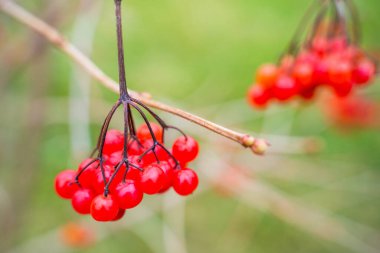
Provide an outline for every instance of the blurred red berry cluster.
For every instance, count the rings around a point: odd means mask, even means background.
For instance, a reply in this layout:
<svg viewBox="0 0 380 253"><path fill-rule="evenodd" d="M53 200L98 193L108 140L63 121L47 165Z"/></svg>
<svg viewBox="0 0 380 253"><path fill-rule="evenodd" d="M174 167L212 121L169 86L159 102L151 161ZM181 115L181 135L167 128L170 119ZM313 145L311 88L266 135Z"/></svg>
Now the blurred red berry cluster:
<svg viewBox="0 0 380 253"><path fill-rule="evenodd" d="M346 97L356 88L360 86L365 86L373 80L376 74L376 64L364 51L358 44L357 40L358 35L354 32L359 24L354 22L353 27L348 27L348 18L347 14L354 6L347 6L344 1L333 1L321 1L320 3L324 7L319 9L318 14L309 29L306 29L306 35L304 40L301 42L298 33L290 44L289 49L279 61L279 64L264 64L257 70L254 83L249 89L247 97L250 104L255 107L264 107L271 101L287 102L297 97L307 100L312 100L317 89L322 86L327 87L338 97ZM350 10L346 12L338 11L344 8ZM333 8L331 12L325 10L329 8ZM301 26L307 26L302 23Z"/></svg>
<svg viewBox="0 0 380 253"><path fill-rule="evenodd" d="M124 134L117 130L109 130L105 138L101 162L97 159L89 158L82 161L77 170L65 170L58 174L55 180L55 188L58 195L65 199L71 199L73 209L80 214L91 214L96 221L114 221L123 217L125 210L136 207L142 200L144 194L152 195L166 192L171 187L180 195L184 196L192 193L198 187L198 175L191 169L187 168L187 164L197 157L199 150L198 144L191 136L181 136L174 141L171 151L167 150L163 143L163 130L158 124L150 123L150 128L160 145L155 145L150 131L146 124L139 127L136 133L137 138L129 140L127 150L128 162L123 161L124 139Z"/></svg>
<svg viewBox="0 0 380 253"><path fill-rule="evenodd" d="M379 103L367 96L355 94L342 98L338 97L327 97L323 99L320 103L325 116L329 123L341 130L348 131L358 129L376 129L380 126L379 115Z"/></svg>

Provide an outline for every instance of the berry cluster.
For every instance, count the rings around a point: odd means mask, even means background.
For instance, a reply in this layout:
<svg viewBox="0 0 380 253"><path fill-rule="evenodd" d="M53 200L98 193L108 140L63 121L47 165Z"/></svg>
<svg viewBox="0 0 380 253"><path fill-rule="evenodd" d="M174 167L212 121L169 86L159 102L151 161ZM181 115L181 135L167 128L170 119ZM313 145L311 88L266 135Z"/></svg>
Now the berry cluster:
<svg viewBox="0 0 380 253"><path fill-rule="evenodd" d="M83 161L79 166L78 170L66 170L58 174L55 180L55 188L58 195L66 199L71 199L74 210L81 214L91 214L96 221L114 221L123 217L125 210L135 207L142 201L144 193L151 195L166 192L171 186L180 195L189 195L198 187L198 175L192 170L187 168L187 164L196 158L199 150L198 143L192 138L184 134L180 129L168 125L146 105L138 99L131 97L128 91L125 72L124 53L121 16L121 0L115 0L115 6L119 72L119 98L106 117L100 132L96 148L93 153L97 152L97 156ZM113 116L119 107L123 107L124 131L108 130ZM165 132L168 128L176 130L183 135L175 140L171 152L165 145ZM136 112L145 123L136 130L134 116ZM148 116L152 117L158 124L149 121Z"/></svg>
<svg viewBox="0 0 380 253"><path fill-rule="evenodd" d="M373 100L369 97L363 95L353 94L345 98L335 97L326 97L321 104L322 109L327 120L334 126L341 130L346 131L357 129L366 129L377 128L379 125L379 106L377 102Z"/></svg>
<svg viewBox="0 0 380 253"><path fill-rule="evenodd" d="M171 152L167 150L163 144L163 129L157 124L149 123L151 129L145 124L137 129L137 138L128 140L127 152L128 162L123 161L124 134L117 130L110 130L106 133L102 160L89 158L84 160L79 166L77 170L65 170L58 174L55 181L55 188L58 195L66 199L71 199L73 209L80 214L91 214L96 221L111 221L121 219L126 209L134 208L142 201L144 193L151 195L165 192L172 187L178 194L183 196L191 194L198 187L198 176L192 169L187 168L187 164L196 158L199 150L198 143L189 136L181 136L175 140ZM149 131L153 131L153 136Z"/></svg>
<svg viewBox="0 0 380 253"><path fill-rule="evenodd" d="M274 64L264 64L257 71L254 84L250 87L247 95L249 103L255 107L265 107L269 101L274 100L281 102L286 102L297 96L309 101L313 98L318 87L325 86L333 90L338 97L344 97L349 95L355 87L364 86L370 83L375 76L376 72L376 65L374 61L368 57L362 49L357 45L355 32L351 35L347 26L347 19L346 12L342 12L342 8L346 8L352 11L353 6L347 5L347 1L335 0L321 2L322 7L313 23L312 29L306 35L307 40L300 43L297 33L288 50L280 60L278 65ZM333 8L332 16L327 12L328 8Z"/></svg>

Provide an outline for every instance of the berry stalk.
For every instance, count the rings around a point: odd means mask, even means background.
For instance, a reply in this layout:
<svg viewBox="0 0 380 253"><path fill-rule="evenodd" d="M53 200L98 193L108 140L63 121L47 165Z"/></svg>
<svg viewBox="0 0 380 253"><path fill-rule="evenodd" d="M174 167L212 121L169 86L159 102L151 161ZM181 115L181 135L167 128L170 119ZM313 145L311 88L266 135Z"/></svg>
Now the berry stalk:
<svg viewBox="0 0 380 253"><path fill-rule="evenodd" d="M115 0L115 14L116 18L117 36L118 59L119 71L119 85L120 99L122 100L126 100L129 96L127 88L125 69L124 56L124 50L122 32L121 8L121 0Z"/></svg>

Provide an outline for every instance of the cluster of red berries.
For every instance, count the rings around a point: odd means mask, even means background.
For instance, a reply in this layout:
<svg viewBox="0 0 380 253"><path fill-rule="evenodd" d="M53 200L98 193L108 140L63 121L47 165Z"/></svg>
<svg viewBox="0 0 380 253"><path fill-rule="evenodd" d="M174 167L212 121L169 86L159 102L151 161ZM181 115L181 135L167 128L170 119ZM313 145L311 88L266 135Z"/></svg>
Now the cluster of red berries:
<svg viewBox="0 0 380 253"><path fill-rule="evenodd" d="M344 26L349 23L344 15L336 12L334 17L325 16L323 19L321 15L326 15L322 8L320 15L318 15L311 28L306 35L307 40L302 42L294 40L291 45L278 64L264 64L257 70L254 83L249 89L247 96L249 102L252 106L262 108L266 106L272 99L281 102L287 102L296 97L302 98L306 100L312 100L318 87L325 86L333 90L334 94L339 97L347 97L357 86L364 86L370 83L376 75L376 65L357 44L355 39L351 38L350 28ZM329 1L321 1L320 5L333 5L333 8L338 9L334 5L341 4L346 4L345 2Z"/></svg>
<svg viewBox="0 0 380 253"><path fill-rule="evenodd" d="M106 135L101 160L89 158L83 161L79 166L78 170L65 170L58 174L55 180L55 190L60 197L71 200L73 209L80 214L91 214L96 221L114 221L122 218L126 209L134 208L142 201L144 193L151 195L165 192L172 187L180 195L185 196L190 194L198 187L198 175L191 169L187 168L187 164L197 157L199 150L198 143L189 136L182 136L176 139L170 153L163 145L163 129L158 125L150 123L155 139L162 145L154 145L151 133L146 123L136 130L136 139L128 140L128 162L123 161L124 139L124 134L117 130L109 130Z"/></svg>
<svg viewBox="0 0 380 253"><path fill-rule="evenodd" d="M352 45L348 45L343 38L336 38L332 41L328 41L323 38L316 38L313 42L311 48L302 52L296 56L287 56L283 58L280 67L273 64L265 64L260 67L256 74L256 83L249 90L248 95L248 99L252 106L263 107L272 99L282 102L285 102L297 96L307 100L312 99L317 88L321 86L326 86L331 87L337 96L342 97L349 95L355 86L363 86L369 83L374 77L376 73L376 64L370 59L358 48Z"/></svg>
<svg viewBox="0 0 380 253"><path fill-rule="evenodd" d="M344 98L334 97L327 97L322 101L321 106L325 116L329 122L333 124L333 126L337 127L341 130L365 129L372 128L376 128L380 125L379 122L379 104L374 100L369 97L363 95L353 94L349 96Z"/></svg>

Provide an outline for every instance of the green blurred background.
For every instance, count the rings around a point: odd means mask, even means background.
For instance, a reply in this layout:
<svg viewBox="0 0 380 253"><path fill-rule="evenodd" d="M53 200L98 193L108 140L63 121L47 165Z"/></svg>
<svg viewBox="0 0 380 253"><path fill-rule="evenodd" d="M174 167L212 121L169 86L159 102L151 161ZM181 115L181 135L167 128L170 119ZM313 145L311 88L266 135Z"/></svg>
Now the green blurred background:
<svg viewBox="0 0 380 253"><path fill-rule="evenodd" d="M335 127L327 120L318 102L306 105L271 106L267 111L255 111L246 104L245 95L256 68L262 63L276 60L286 46L310 1L209 0L197 1L170 0L156 1L151 0L141 1L123 1L127 79L132 90L150 92L156 99L184 109L231 128L261 134L271 140L274 150L264 157L255 157L235 144L188 122L160 112L163 118L197 137L201 143L201 155L192 166L200 171L201 186L197 193L187 199L180 198L171 192L164 196L145 198L142 206L128 212L122 222L115 224L96 224L88 217L80 217L72 210L69 202L58 199L53 190L54 177L60 170L76 167L95 144L99 128L116 95L90 79L86 73L35 33L8 16L0 12L0 189L0 252L219 252L249 253L296 252L380 252L379 156L380 136L378 127L343 131ZM32 12L54 26L89 55L97 65L113 78L117 78L116 44L113 1L37 1L17 1ZM375 53L379 50L379 0L356 1L363 24L363 47ZM61 238L69 222L81 225L94 239L82 245L71 245ZM373 100L379 100L379 82L362 92ZM309 155L306 146L323 148ZM121 128L120 119L115 119L112 127Z"/></svg>

